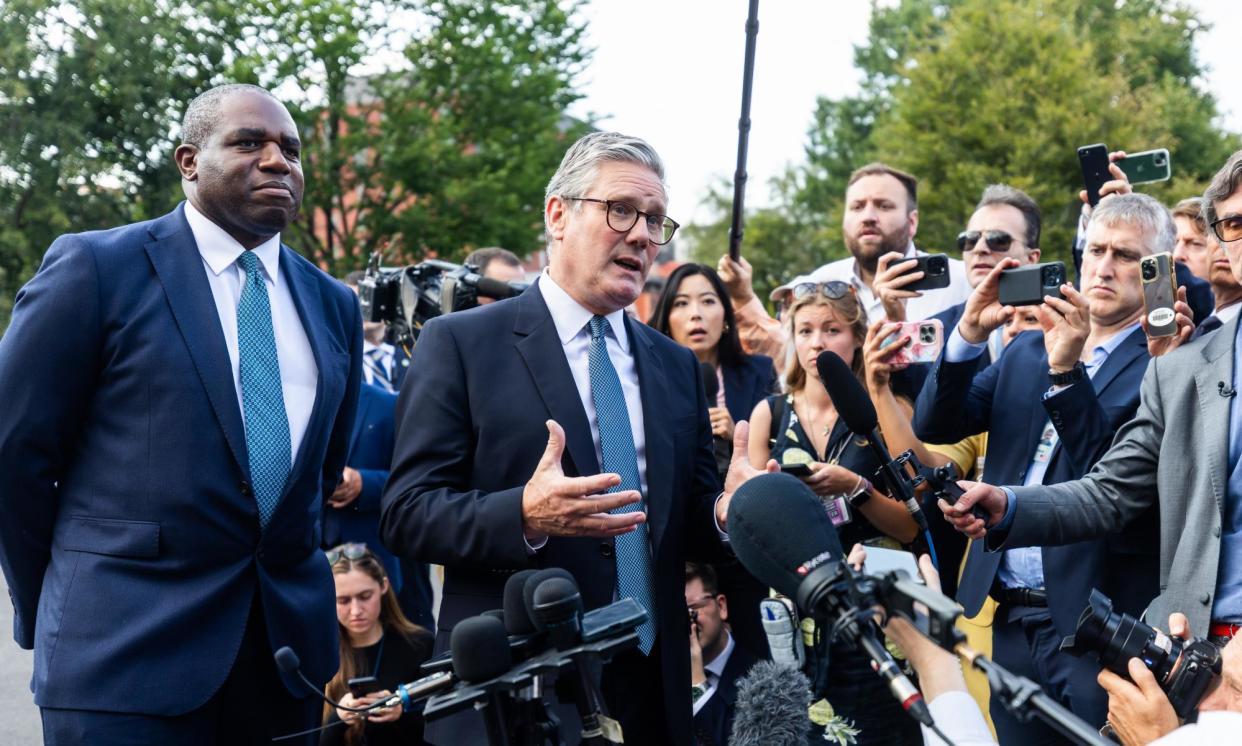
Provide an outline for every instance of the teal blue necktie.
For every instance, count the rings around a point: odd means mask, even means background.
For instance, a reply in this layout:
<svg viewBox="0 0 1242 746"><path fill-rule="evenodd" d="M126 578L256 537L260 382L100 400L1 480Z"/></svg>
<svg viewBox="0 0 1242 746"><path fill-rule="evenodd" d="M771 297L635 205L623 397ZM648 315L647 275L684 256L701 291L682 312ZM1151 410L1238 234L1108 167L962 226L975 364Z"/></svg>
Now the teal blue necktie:
<svg viewBox="0 0 1242 746"><path fill-rule="evenodd" d="M590 335L589 368L592 397L596 409L603 461L602 470L606 473L617 473L622 482L607 491L612 492L632 490L642 492L631 423L619 378L607 352L606 335L610 325L606 318L596 315L589 321ZM649 619L637 629L643 655L649 654L656 638L656 617L652 589L652 574L647 525L642 522L634 531L615 538L615 554L618 596L633 598L648 611ZM647 510L644 500L616 509L611 513L623 513Z"/></svg>
<svg viewBox="0 0 1242 746"><path fill-rule="evenodd" d="M237 312L239 363L247 447L253 489L259 512L261 527L266 527L279 501L291 467L291 438L283 394L269 298L258 257L247 249L237 260L246 274Z"/></svg>

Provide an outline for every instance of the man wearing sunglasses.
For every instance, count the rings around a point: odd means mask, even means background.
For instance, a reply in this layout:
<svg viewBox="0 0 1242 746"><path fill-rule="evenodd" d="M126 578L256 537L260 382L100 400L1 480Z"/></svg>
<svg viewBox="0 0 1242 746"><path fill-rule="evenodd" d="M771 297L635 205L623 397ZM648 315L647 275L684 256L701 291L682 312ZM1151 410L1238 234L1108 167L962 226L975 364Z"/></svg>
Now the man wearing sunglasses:
<svg viewBox="0 0 1242 746"><path fill-rule="evenodd" d="M858 169L850 177L845 198L842 225L843 240L851 256L822 266L809 275L798 277L773 291L771 299L782 305L787 303L795 286L806 283L843 282L854 288L871 322L886 318L883 301L874 289L881 256L895 252L906 258L924 255L912 243L918 228L917 180L914 176L881 163L872 163ZM768 355L780 364L784 359L785 336L780 321L771 317L753 292L751 267L742 257L736 263L727 254L721 258L717 268L728 289L734 305L739 334L748 353ZM962 261L950 258L949 262L950 284L947 288L928 291L908 302L910 318L928 318L940 311L965 301L970 291Z"/></svg>
<svg viewBox="0 0 1242 746"><path fill-rule="evenodd" d="M689 645L684 594L684 561L720 558L729 495L754 470L746 460L746 424L736 425L734 459L721 494L699 363L689 350L627 316L624 309L638 297L660 246L670 241L678 225L668 216L662 161L648 143L616 133L591 133L570 147L546 191L545 217L550 263L546 272L520 297L434 319L424 327L398 407L395 458L382 502L381 531L387 545L401 556L446 566L436 652L446 649L455 623L501 605L505 580L514 571L530 567L562 567L574 574L588 610L628 596L646 607L651 620L638 628L639 648L619 654L604 670L602 692L612 716L621 722L628 743L692 743ZM478 743L485 738L480 717L471 714L428 724L428 741L447 744ZM580 722L572 715L561 719L567 729Z"/></svg>
<svg viewBox="0 0 1242 746"><path fill-rule="evenodd" d="M1149 195L1127 194L1103 198L1094 211L1088 227L1080 293L1067 283L1059 286L1063 298L1047 297L1039 310L1044 334L1024 333L1011 343L999 361L979 373L975 363L992 331L1017 309L1000 305L996 292L1001 272L1018 264L1012 257L1001 260L975 290L918 400L913 426L921 439L947 443L986 429L989 433L985 472L990 482L1047 486L1079 478L1088 471L1138 407L1140 382L1150 360L1147 338L1141 325L1144 309L1140 271L1141 257L1172 249L1176 232L1169 212ZM1107 710L1107 695L1094 683L1099 665L1058 651L1061 638L1072 633L1093 586L1112 597L1116 608L1138 616L1157 593L1159 527L1154 510L1148 510L1124 527L1117 525L1109 535L1069 545L1011 549L1002 553L986 551L983 542L976 542L969 553L957 594L968 615L975 614L989 595L999 603L993 623L993 657L1004 666L1038 681L1050 694L1088 721L1102 726ZM992 706L992 717L1002 744L1059 743L1054 733L1038 723L1019 723L1004 707ZM1189 327L1189 309L1179 301L1182 326Z"/></svg>

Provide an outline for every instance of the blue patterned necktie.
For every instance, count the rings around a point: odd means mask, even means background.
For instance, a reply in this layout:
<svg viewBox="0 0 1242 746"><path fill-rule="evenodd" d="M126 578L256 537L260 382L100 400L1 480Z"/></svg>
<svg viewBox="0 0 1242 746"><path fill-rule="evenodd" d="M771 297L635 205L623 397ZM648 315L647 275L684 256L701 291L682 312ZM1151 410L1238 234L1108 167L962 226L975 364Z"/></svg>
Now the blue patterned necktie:
<svg viewBox="0 0 1242 746"><path fill-rule="evenodd" d="M364 361L367 367L372 374L370 382L390 392L395 392L395 389L383 363L384 349L377 347L368 351L364 356Z"/></svg>
<svg viewBox="0 0 1242 746"><path fill-rule="evenodd" d="M589 369L592 397L596 411L603 459L602 470L606 473L617 473L622 481L607 492L642 491L631 423L620 381L607 350L606 335L610 326L606 318L596 315L589 321L590 333ZM643 655L650 654L656 635L656 612L653 601L651 561L646 523L641 523L634 531L615 538L615 554L618 596L633 598L647 610L650 619L637 629ZM645 500L610 511L615 514L646 510Z"/></svg>
<svg viewBox="0 0 1242 746"><path fill-rule="evenodd" d="M261 527L266 527L278 503L291 467L291 438L284 400L269 298L258 258L252 251L246 250L237 261L246 274L237 312L239 363L247 447L254 494L258 507Z"/></svg>

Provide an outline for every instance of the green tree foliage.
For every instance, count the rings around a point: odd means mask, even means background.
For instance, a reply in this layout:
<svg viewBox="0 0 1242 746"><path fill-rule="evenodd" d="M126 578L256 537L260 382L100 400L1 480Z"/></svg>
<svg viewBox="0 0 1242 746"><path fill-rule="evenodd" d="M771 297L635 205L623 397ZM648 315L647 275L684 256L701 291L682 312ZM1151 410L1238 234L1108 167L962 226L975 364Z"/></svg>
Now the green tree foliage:
<svg viewBox="0 0 1242 746"><path fill-rule="evenodd" d="M332 273L358 268L373 248L389 247L388 261L418 261L429 251L450 259L480 245L503 245L524 254L539 245L543 186L571 140L587 126L569 121L564 111L577 97L572 80L588 57L576 0L499 0L487 4L461 0L268 0L242 5L211 0L10 0L0 3L0 330L6 325L12 298L58 233L108 227L161 215L182 199L177 172L170 161L182 112L192 96L223 82L251 82L266 86L287 102L303 133L306 194L302 217L283 238ZM362 63L370 67L365 77L355 77Z"/></svg>

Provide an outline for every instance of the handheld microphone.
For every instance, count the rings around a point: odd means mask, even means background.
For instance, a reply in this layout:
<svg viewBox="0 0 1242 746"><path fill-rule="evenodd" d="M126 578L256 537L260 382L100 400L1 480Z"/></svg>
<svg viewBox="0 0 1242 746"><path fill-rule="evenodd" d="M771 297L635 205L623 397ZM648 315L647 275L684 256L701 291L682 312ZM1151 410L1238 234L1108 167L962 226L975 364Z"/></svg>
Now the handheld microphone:
<svg viewBox="0 0 1242 746"><path fill-rule="evenodd" d="M274 658L277 666L282 672L297 676L307 689L313 692L329 705L346 711L363 713L371 711L387 705L377 702L365 707L347 707L327 697L320 688L314 685L300 670L300 660L296 653L289 646L283 646L274 653Z"/></svg>
<svg viewBox="0 0 1242 746"><path fill-rule="evenodd" d="M844 563L844 556L836 530L816 495L798 479L787 473L760 474L746 482L734 493L728 509L728 520L731 548L748 571L783 595L794 599L802 612L822 620L832 620L847 638L859 643L906 712L923 724L932 725L931 714L920 693L900 670L877 637L878 628L870 617L845 619L854 612L837 608L848 601L844 582L852 571Z"/></svg>
<svg viewBox="0 0 1242 746"><path fill-rule="evenodd" d="M467 685L484 682L501 676L513 665L504 625L500 620L489 616L476 616L460 621L452 630L450 640L454 673ZM496 746L505 746L509 743L508 729L502 709L503 703L499 692L493 691L488 693L486 704L477 708L482 714L489 744Z"/></svg>
<svg viewBox="0 0 1242 746"><path fill-rule="evenodd" d="M504 622L506 631L510 636L529 635L536 631L527 611L524 593L525 582L539 570L527 569L516 572L507 579L503 591L503 602Z"/></svg>
<svg viewBox="0 0 1242 746"><path fill-rule="evenodd" d="M810 681L796 668L770 661L760 661L753 666L747 674L738 680L734 719L729 740L730 746L770 746L774 744L808 744L811 722L808 716Z"/></svg>
<svg viewBox="0 0 1242 746"><path fill-rule="evenodd" d="M717 406L717 402L719 391L719 382L716 369L714 365L708 362L700 362L700 370L705 392L706 402L709 409Z"/></svg>
<svg viewBox="0 0 1242 746"><path fill-rule="evenodd" d="M891 496L904 504L921 531L927 531L929 527L926 517L912 491L904 480L897 474L890 455L880 439L877 431L878 417L867 393L843 359L834 352L824 351L818 356L816 364L820 379L832 400L840 418L852 433L865 437L872 451L881 464L880 472L884 475Z"/></svg>

